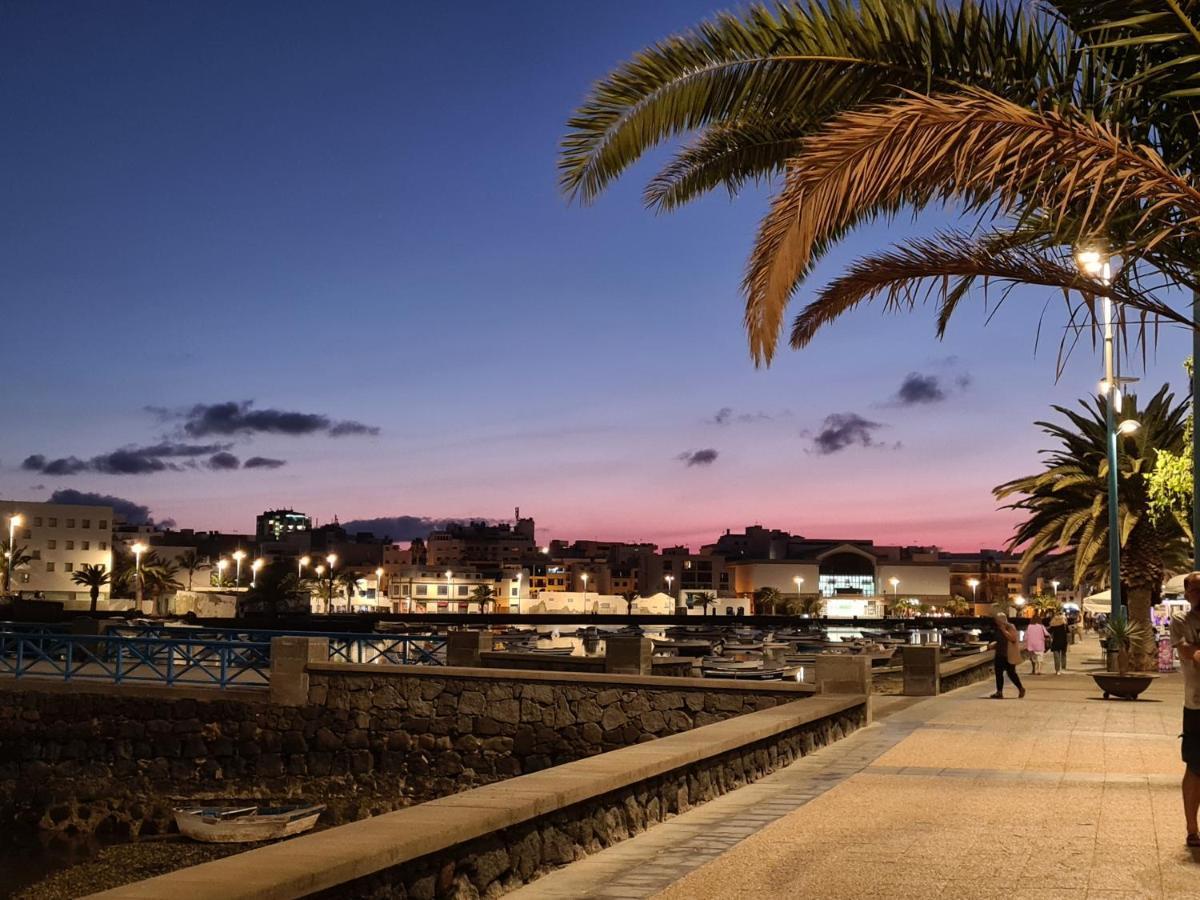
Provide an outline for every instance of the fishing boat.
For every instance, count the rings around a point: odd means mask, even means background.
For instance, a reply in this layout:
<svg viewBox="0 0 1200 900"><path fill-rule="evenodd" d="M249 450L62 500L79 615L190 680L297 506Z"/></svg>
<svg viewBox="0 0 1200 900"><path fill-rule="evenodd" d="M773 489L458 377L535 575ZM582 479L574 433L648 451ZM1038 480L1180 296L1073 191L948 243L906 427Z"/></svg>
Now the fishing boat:
<svg viewBox="0 0 1200 900"><path fill-rule="evenodd" d="M174 809L175 822L181 834L198 841L225 843L254 842L286 837L307 831L315 825L325 805L300 805L266 806L251 805L239 807L183 807Z"/></svg>

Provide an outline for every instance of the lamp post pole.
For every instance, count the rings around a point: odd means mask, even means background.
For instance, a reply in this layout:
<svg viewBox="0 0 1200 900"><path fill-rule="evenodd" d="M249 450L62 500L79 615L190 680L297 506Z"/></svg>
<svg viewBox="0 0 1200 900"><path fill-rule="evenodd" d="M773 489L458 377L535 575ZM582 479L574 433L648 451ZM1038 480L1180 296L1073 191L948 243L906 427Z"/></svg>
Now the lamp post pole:
<svg viewBox="0 0 1200 900"><path fill-rule="evenodd" d="M1112 301L1108 298L1104 299L1104 348L1105 378L1108 386L1105 405L1108 473L1108 515L1111 611L1113 618L1117 617L1121 611L1120 558L1120 542L1118 496L1118 469L1116 415L1115 405L1118 387L1115 381L1114 363L1113 318ZM1109 264L1104 263L1102 279L1107 283L1110 276Z"/></svg>
<svg viewBox="0 0 1200 900"><path fill-rule="evenodd" d="M4 584L4 590L7 595L11 590L11 582L15 557L15 530L22 523L23 519L20 514L15 513L9 516L9 543L6 564Z"/></svg>

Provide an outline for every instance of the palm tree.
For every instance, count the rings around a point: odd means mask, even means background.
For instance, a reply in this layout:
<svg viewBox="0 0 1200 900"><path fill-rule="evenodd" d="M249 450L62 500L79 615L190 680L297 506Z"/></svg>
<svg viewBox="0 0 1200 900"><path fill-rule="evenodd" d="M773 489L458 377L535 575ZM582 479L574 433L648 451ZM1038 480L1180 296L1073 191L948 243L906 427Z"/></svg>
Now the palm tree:
<svg viewBox="0 0 1200 900"><path fill-rule="evenodd" d="M690 595L693 602L698 601L702 607L703 615L707 616L709 607L715 604L716 598L712 592L705 591Z"/></svg>
<svg viewBox="0 0 1200 900"><path fill-rule="evenodd" d="M768 586L756 590L754 596L754 604L756 611L766 614L775 614L778 605L782 602L782 594L778 589Z"/></svg>
<svg viewBox="0 0 1200 900"><path fill-rule="evenodd" d="M33 558L26 547L18 545L14 549L6 539L0 543L0 564L4 564L4 592L7 594L11 592L11 574L18 569L26 567Z"/></svg>
<svg viewBox="0 0 1200 900"><path fill-rule="evenodd" d="M186 587L188 591L192 591L193 580L195 573L202 569L207 569L211 567L208 562L203 562L195 550L191 550L178 557L177 561L180 569L187 574Z"/></svg>
<svg viewBox="0 0 1200 900"><path fill-rule="evenodd" d="M628 590L621 593L621 597L625 601L627 608L627 615L633 616L633 608L636 601L640 595L636 590Z"/></svg>
<svg viewBox="0 0 1200 900"><path fill-rule="evenodd" d="M361 575L352 571L347 569L343 569L337 574L336 579L337 583L341 585L347 604L348 611L352 604L359 585L362 579Z"/></svg>
<svg viewBox="0 0 1200 900"><path fill-rule="evenodd" d="M1079 402L1083 411L1053 407L1067 421L1036 423L1060 445L1047 453L1044 470L1003 484L993 490L998 499L1020 495L1009 507L1028 513L1010 541L1010 549L1024 548L1022 563L1027 566L1066 552L1073 558L1073 583L1107 583L1108 563L1107 449L1104 400L1097 398ZM1177 404L1165 384L1141 409L1134 394L1126 396L1122 413L1137 419L1142 425L1135 433L1118 435L1119 451L1118 517L1122 552L1122 588L1132 621L1150 625L1150 609L1159 596L1164 570L1182 565L1190 553L1190 526L1184 511L1171 508L1155 516L1150 507L1148 483L1159 449L1177 453L1183 449L1185 405Z"/></svg>
<svg viewBox="0 0 1200 900"><path fill-rule="evenodd" d="M471 591L471 597L472 601L479 604L480 614L486 613L486 608L494 599L494 591L491 586L484 584L479 584Z"/></svg>
<svg viewBox="0 0 1200 900"><path fill-rule="evenodd" d="M944 605L944 610L952 616L966 616L972 611L970 603L963 597L959 595L953 595Z"/></svg>
<svg viewBox="0 0 1200 900"><path fill-rule="evenodd" d="M157 602L161 600L165 594L181 589L184 585L178 578L181 569L174 559L164 560L158 556L157 552L151 551L142 558L140 569L144 593L149 597Z"/></svg>
<svg viewBox="0 0 1200 900"><path fill-rule="evenodd" d="M1200 257L1189 227L1200 200L1190 178L1190 155L1200 136L1191 106L1200 65L1200 11L1192 1L1142 0L1133 16L1114 0L1063 0L1013 5L964 0L951 9L934 0L817 0L805 6L753 7L741 16L727 15L647 49L600 81L570 122L560 158L561 185L569 195L588 202L655 145L691 133L694 137L650 183L645 198L656 209L671 210L721 185L735 193L750 181L782 183L761 228L745 279L746 326L754 359L771 362L788 300L822 256L860 222L950 200L998 228L975 239L953 234L866 259L822 291L795 321L791 344L803 348L819 328L865 300L884 297L888 308L910 308L934 290L939 297L939 331L976 280L1037 284L1063 290L1071 320L1095 316L1090 301L1078 304L1067 291L1110 296L1140 314L1188 324L1188 318L1153 295L1155 273L1193 287ZM1080 276L1068 259L1071 245L1101 233L1128 260L1111 287Z"/></svg>
<svg viewBox="0 0 1200 900"><path fill-rule="evenodd" d="M791 614L796 615L803 615L813 617L819 616L822 611L823 602L819 596L811 595L802 595L788 601L788 609Z"/></svg>
<svg viewBox="0 0 1200 900"><path fill-rule="evenodd" d="M280 612L295 612L308 611L310 600L309 592L304 589L292 565L278 560L258 572L251 587L245 593L238 595L238 615L261 614L271 618L277 617Z"/></svg>
<svg viewBox="0 0 1200 900"><path fill-rule="evenodd" d="M89 588L90 602L90 611L96 613L100 589L111 582L111 573L102 565L86 564L72 573L72 583Z"/></svg>

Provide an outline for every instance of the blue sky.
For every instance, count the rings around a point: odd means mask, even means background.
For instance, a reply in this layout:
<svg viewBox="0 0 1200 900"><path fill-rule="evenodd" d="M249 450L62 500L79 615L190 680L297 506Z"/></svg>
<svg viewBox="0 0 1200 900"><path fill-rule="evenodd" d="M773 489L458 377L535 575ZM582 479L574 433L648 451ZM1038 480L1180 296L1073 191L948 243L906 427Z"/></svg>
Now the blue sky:
<svg viewBox="0 0 1200 900"><path fill-rule="evenodd" d="M985 326L981 299L937 342L930 310L895 317L867 308L845 318L802 354L785 350L769 370L755 370L745 348L738 281L766 194L716 195L668 217L646 212L639 195L659 153L588 208L568 205L556 189L556 143L591 82L633 52L730 4L667 2L461 4L206 2L0 3L0 283L9 387L0 401L0 491L35 500L62 486L123 496L196 528L249 529L258 510L288 504L324 520L400 515L506 517L519 504L547 537L635 538L697 544L725 528L757 522L810 535L842 535L970 548L1003 542L1013 519L996 511L990 487L1037 466L1035 419L1095 386L1100 359L1084 346L1056 384L1054 337L1034 355L1033 334L1045 294L1018 294ZM287 460L282 468L52 476L20 468L28 454L89 459L123 446L181 439L186 417L153 416L145 407L176 411L229 401L377 425L378 436L239 432L221 437L235 455ZM815 285L858 255L946 223L947 214L863 228L824 261ZM828 415L852 413L877 423L876 446L815 455L811 440ZM902 409L889 402L909 372L935 376L948 390L943 402ZM1181 382L1186 335L1164 334L1147 380ZM688 466L682 454L715 448L714 463ZM710 421L727 406L734 422Z"/></svg>

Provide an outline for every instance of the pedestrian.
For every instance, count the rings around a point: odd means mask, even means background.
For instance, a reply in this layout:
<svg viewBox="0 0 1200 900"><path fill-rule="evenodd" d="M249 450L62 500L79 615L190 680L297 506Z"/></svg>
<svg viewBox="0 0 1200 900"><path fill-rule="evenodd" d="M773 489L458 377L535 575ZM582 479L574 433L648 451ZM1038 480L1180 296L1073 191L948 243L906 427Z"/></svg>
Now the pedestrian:
<svg viewBox="0 0 1200 900"><path fill-rule="evenodd" d="M1069 638L1067 619L1060 610L1051 619L1049 629L1051 640L1050 648L1054 659L1055 674L1059 675L1067 671L1067 650Z"/></svg>
<svg viewBox="0 0 1200 900"><path fill-rule="evenodd" d="M1031 662L1031 675L1042 675L1042 667L1049 640L1050 634L1042 622L1035 617L1026 630L1025 637L1026 651Z"/></svg>
<svg viewBox="0 0 1200 900"><path fill-rule="evenodd" d="M1192 572L1184 578L1184 595L1190 606L1187 613L1173 615L1170 625L1171 643L1177 650L1184 679L1184 700L1181 757L1186 766L1182 782L1182 792L1187 831L1186 845L1190 847L1200 847L1200 825L1197 820L1200 803L1200 572Z"/></svg>
<svg viewBox="0 0 1200 900"><path fill-rule="evenodd" d="M1024 698L1026 693L1016 669L1016 664L1022 660L1018 630L1008 620L1006 614L996 614L994 618L997 633L995 643L995 658L994 665L996 685L996 691L990 698L995 699L1003 699L1004 674L1006 674L1019 691L1019 698Z"/></svg>

